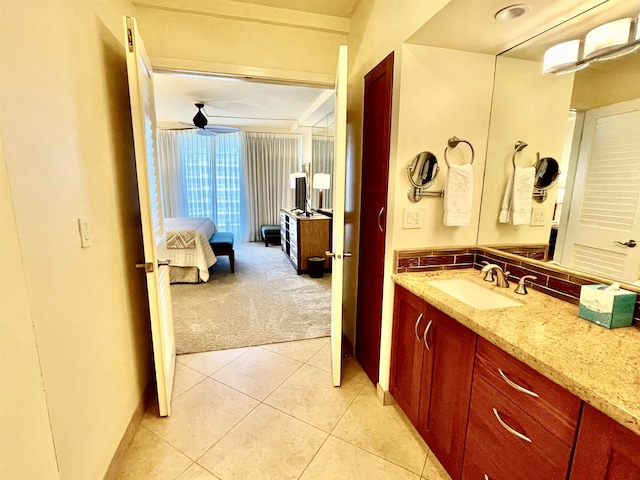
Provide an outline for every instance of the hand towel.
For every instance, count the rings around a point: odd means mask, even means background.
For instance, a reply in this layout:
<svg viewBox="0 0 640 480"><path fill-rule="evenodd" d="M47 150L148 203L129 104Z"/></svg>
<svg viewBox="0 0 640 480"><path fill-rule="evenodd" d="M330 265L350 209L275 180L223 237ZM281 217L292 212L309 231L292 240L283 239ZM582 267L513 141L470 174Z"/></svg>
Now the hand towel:
<svg viewBox="0 0 640 480"><path fill-rule="evenodd" d="M535 173L535 167L525 167L527 168L516 167L514 172L512 206L512 225L529 225L531 216L533 190Z"/></svg>
<svg viewBox="0 0 640 480"><path fill-rule="evenodd" d="M450 165L448 169L445 188L444 205L444 226L460 226L469 225L471 221L471 214L473 194L473 169L471 164L463 165Z"/></svg>
<svg viewBox="0 0 640 480"><path fill-rule="evenodd" d="M511 219L512 200L513 192L513 180L514 174L509 176L503 199L501 210L499 216L499 223L509 223Z"/></svg>

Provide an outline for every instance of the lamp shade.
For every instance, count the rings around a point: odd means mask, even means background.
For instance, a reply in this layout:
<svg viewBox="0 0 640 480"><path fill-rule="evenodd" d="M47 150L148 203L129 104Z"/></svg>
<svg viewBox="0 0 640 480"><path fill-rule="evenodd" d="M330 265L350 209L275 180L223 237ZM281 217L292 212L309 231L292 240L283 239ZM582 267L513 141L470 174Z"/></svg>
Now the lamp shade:
<svg viewBox="0 0 640 480"><path fill-rule="evenodd" d="M320 189L325 190L330 188L331 175L326 173L316 173L313 177L313 189Z"/></svg>
<svg viewBox="0 0 640 480"><path fill-rule="evenodd" d="M293 189L296 187L296 178L306 177L306 174L304 173L291 173L290 176L290 188Z"/></svg>
<svg viewBox="0 0 640 480"><path fill-rule="evenodd" d="M568 73L577 69L571 67L576 67L579 60L580 48L580 40L576 39L558 44L550 48L545 52L543 62L543 73Z"/></svg>
<svg viewBox="0 0 640 480"><path fill-rule="evenodd" d="M610 55L618 56L619 50L629 44L629 42L634 40L630 35L632 22L632 18L624 18L622 19L610 22L595 28L588 33L585 38L584 53L584 58L589 59L597 57L602 58L610 57Z"/></svg>

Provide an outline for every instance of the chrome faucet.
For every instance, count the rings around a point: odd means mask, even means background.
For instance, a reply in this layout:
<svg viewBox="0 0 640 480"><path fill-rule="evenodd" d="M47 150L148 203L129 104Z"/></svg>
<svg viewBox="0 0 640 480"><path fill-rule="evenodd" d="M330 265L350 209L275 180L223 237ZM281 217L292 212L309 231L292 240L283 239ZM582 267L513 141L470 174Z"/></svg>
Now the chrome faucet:
<svg viewBox="0 0 640 480"><path fill-rule="evenodd" d="M488 264L481 269L481 272L487 274L485 278L486 280L490 273L491 274L495 272L496 276L496 285L499 287L506 288L510 287L507 278L511 272L504 272L500 266L496 264Z"/></svg>

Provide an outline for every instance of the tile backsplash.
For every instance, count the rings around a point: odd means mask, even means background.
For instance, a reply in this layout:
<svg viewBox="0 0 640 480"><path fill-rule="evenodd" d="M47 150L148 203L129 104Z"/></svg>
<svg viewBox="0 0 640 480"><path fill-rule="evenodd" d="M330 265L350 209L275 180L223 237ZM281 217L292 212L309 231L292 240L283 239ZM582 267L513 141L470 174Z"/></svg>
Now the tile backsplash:
<svg viewBox="0 0 640 480"><path fill-rule="evenodd" d="M547 267L534 259L540 256L540 246L501 247L500 251L479 246L469 246L467 247L449 248L445 247L421 250L410 250L396 251L396 273L422 272L468 268L481 269L486 262L498 264L504 271L509 272L509 281L516 281L525 275L533 275L537 278L528 284L534 289L557 298L578 305L581 286L586 284L603 283L611 283L598 277L567 270L558 266ZM634 312L634 320L637 325L640 321L640 294ZM546 258L546 251L543 247L543 252Z"/></svg>

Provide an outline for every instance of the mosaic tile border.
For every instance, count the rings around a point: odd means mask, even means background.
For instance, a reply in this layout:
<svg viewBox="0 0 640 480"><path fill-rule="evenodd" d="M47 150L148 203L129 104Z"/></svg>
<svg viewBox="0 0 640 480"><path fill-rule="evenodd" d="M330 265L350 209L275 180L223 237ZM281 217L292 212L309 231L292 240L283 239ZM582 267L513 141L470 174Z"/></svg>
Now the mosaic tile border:
<svg viewBox="0 0 640 480"><path fill-rule="evenodd" d="M467 268L481 269L485 262L496 263L505 271L509 272L509 281L515 282L525 275L533 275L538 278L530 283L531 288L564 301L575 304L579 303L581 285L599 283L610 283L610 281L597 276L576 273L559 266L549 266L534 258L539 255L541 245L511 247L502 245L500 251L492 248L478 246L471 246L434 248L422 250L401 250L395 252L395 272L400 273L437 271ZM634 320L636 325L640 326L640 288L630 288L639 293L634 312ZM526 252L528 256L523 256L512 252ZM546 247L544 253L546 258Z"/></svg>

